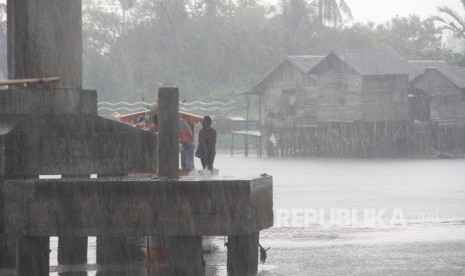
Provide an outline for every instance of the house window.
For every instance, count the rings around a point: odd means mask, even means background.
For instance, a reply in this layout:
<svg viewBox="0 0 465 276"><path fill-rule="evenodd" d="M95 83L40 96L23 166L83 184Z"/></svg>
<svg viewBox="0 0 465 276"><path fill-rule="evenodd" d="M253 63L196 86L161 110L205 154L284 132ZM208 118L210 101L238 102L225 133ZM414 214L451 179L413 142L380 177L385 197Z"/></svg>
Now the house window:
<svg viewBox="0 0 465 276"><path fill-rule="evenodd" d="M292 116L296 114L296 95L295 90L284 90L283 93L283 100L282 102L284 110L285 109L287 117L288 116Z"/></svg>

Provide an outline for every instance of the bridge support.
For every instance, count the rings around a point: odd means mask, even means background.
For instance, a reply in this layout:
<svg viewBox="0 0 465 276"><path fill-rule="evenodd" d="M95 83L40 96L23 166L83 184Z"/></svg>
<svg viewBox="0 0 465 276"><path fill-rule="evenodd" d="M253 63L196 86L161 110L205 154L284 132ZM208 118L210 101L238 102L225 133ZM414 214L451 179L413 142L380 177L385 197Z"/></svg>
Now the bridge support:
<svg viewBox="0 0 465 276"><path fill-rule="evenodd" d="M258 256L259 232L246 235L228 235L227 256L227 269L228 275L243 275L256 274L258 270Z"/></svg>
<svg viewBox="0 0 465 276"><path fill-rule="evenodd" d="M105 236L97 236L97 255L96 253L97 264L123 264L127 262L127 252L126 239L125 237Z"/></svg>
<svg viewBox="0 0 465 276"><path fill-rule="evenodd" d="M172 275L195 276L203 276L204 274L203 256L202 241L202 236L171 236L169 239L169 248L170 260L169 260L171 269L175 273Z"/></svg>
<svg viewBox="0 0 465 276"><path fill-rule="evenodd" d="M49 250L50 241L49 237L20 236L19 236L17 240L17 256L16 260L17 266L17 276L49 276L49 256L50 248Z"/></svg>
<svg viewBox="0 0 465 276"><path fill-rule="evenodd" d="M15 268L16 250L16 241L15 236L11 235L0 234L0 269Z"/></svg>
<svg viewBox="0 0 465 276"><path fill-rule="evenodd" d="M87 255L88 237L76 237L60 236L58 242L58 263L67 265L80 264L87 264Z"/></svg>

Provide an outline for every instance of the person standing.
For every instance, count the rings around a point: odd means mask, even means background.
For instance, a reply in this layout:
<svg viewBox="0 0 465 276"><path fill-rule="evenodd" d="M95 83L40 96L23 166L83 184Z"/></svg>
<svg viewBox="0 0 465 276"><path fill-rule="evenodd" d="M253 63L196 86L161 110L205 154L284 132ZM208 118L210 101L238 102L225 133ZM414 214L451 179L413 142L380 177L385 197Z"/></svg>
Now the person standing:
<svg viewBox="0 0 465 276"><path fill-rule="evenodd" d="M216 141L217 135L215 130L211 127L212 121L211 116L205 116L202 123L203 128L199 131L198 145L195 156L201 159L203 169L207 169L211 171L213 170L213 164L216 153Z"/></svg>
<svg viewBox="0 0 465 276"><path fill-rule="evenodd" d="M179 138L179 141L181 145L181 166L182 170L188 172L194 170L194 150L195 146L194 145L193 134L192 130L189 125L184 119L180 118L179 123L179 130L178 134Z"/></svg>

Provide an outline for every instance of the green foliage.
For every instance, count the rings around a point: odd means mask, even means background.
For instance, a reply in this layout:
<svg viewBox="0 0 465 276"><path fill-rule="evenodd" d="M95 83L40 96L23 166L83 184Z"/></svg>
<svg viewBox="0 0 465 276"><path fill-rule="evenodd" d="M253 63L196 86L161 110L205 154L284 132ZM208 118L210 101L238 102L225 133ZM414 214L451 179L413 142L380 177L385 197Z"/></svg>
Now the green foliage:
<svg viewBox="0 0 465 276"><path fill-rule="evenodd" d="M446 6L438 7L438 11L440 12L441 16L436 16L432 17L434 21L438 22L441 30L447 30L452 32L457 38L465 39L465 19L459 13L452 9ZM463 2L465 9L465 1L461 1Z"/></svg>
<svg viewBox="0 0 465 276"><path fill-rule="evenodd" d="M180 87L181 99L192 100L232 100L235 94L250 88L287 55L319 54L324 55L331 50L352 49L393 49L409 59L444 59L457 62L465 60L441 49L441 31L435 27L432 19L422 20L415 16L404 18L394 18L386 24L377 25L373 23L359 24L343 28L319 28L318 1L302 0L282 0L280 8L265 8L259 1L249 0L234 1L230 0L137 0L131 5L125 5L124 14L119 1L107 0L84 0L83 20L84 50L84 87L99 90L100 100L117 101L121 100L136 101L143 97L149 101L153 100L159 83L173 83Z"/></svg>

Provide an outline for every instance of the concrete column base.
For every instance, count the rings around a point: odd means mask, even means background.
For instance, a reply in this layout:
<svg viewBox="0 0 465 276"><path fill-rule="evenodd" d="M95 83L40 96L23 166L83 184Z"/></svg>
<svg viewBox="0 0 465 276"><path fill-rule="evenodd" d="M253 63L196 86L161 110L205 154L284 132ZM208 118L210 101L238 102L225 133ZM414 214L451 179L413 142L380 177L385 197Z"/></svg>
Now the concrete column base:
<svg viewBox="0 0 465 276"><path fill-rule="evenodd" d="M87 255L88 237L74 237L60 236L58 242L58 263L67 265L80 264L87 264Z"/></svg>
<svg viewBox="0 0 465 276"><path fill-rule="evenodd" d="M119 263L121 264L127 262L127 254L126 237L104 236L97 236L97 240L96 245L97 245L96 252L96 258L97 264L115 264Z"/></svg>
<svg viewBox="0 0 465 276"><path fill-rule="evenodd" d="M202 241L202 237L198 236L169 236L169 260L171 269L173 273L172 275L195 276L203 276L204 274L203 256Z"/></svg>
<svg viewBox="0 0 465 276"><path fill-rule="evenodd" d="M253 233L248 235L238 235L228 236L227 253L227 269L228 275L240 275L242 276L252 274L256 274L258 270L258 253L259 233Z"/></svg>
<svg viewBox="0 0 465 276"><path fill-rule="evenodd" d="M17 240L17 255L16 259L17 269L17 276L49 276L49 263L50 241L49 237L39 237L23 236L19 236Z"/></svg>
<svg viewBox="0 0 465 276"><path fill-rule="evenodd" d="M15 268L16 266L16 236L8 235L0 235L0 269L7 268Z"/></svg>

